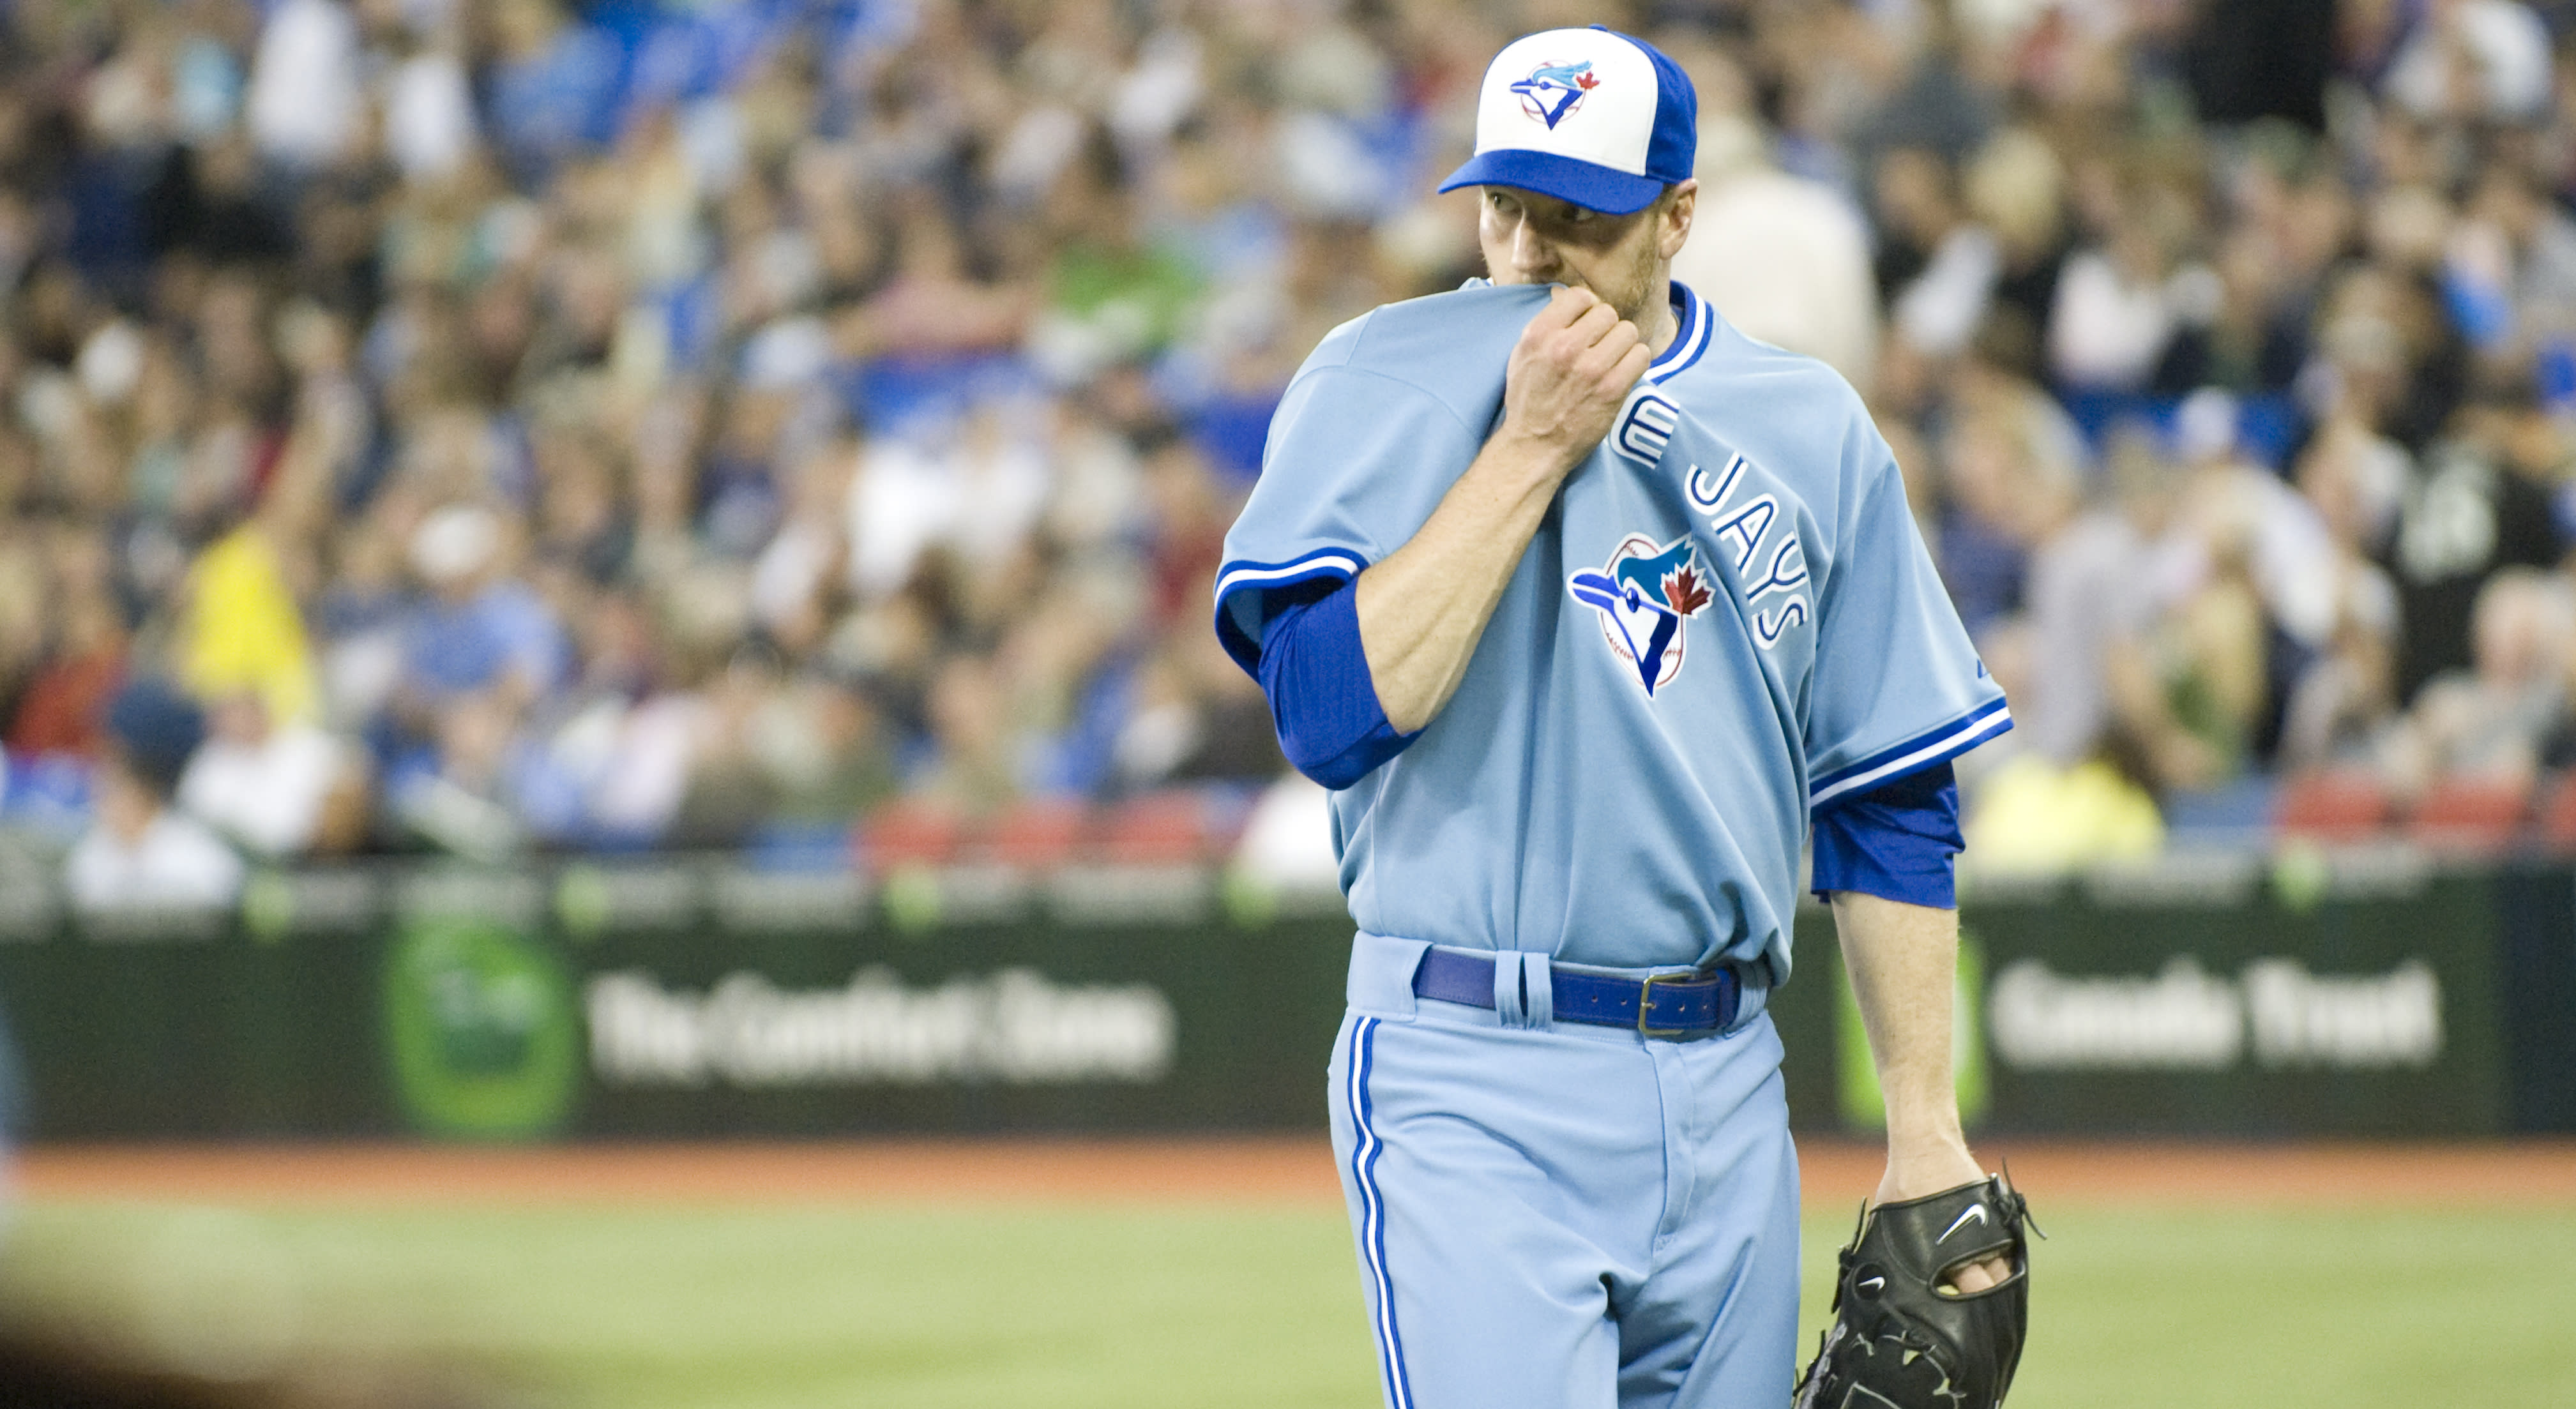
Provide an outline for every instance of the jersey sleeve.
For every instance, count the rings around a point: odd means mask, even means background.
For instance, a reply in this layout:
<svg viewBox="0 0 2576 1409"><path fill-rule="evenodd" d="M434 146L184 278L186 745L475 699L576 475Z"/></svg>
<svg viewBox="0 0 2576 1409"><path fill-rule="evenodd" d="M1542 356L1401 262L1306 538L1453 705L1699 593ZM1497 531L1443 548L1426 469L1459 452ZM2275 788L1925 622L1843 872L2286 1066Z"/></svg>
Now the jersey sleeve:
<svg viewBox="0 0 2576 1409"><path fill-rule="evenodd" d="M1845 506L1832 577L1821 585L1816 652L1805 724L1811 810L1945 761L2009 730L2011 721L2004 695L1984 669L1933 566L1907 505L1894 454L1858 408L1845 443Z"/></svg>
<svg viewBox="0 0 2576 1409"><path fill-rule="evenodd" d="M1292 383L1272 421L1261 476L1227 539L1216 586L1218 636L1237 663L1256 675L1265 626L1282 611L1323 596L1411 538L1479 450L1486 427L1470 425L1451 405L1420 388L1377 370L1312 364Z"/></svg>

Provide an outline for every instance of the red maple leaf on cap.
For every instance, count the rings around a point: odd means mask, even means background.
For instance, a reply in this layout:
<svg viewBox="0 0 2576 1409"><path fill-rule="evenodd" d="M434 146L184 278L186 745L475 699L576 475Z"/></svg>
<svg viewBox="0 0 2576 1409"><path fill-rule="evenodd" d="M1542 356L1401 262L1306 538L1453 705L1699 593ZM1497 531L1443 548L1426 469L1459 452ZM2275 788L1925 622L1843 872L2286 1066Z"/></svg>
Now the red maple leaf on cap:
<svg viewBox="0 0 2576 1409"><path fill-rule="evenodd" d="M1667 604L1676 615L1686 616L1694 614L1712 600L1712 593L1703 583L1696 569L1686 566L1664 577L1662 584Z"/></svg>
<svg viewBox="0 0 2576 1409"><path fill-rule="evenodd" d="M1587 92L1599 83L1598 76L1588 70L1576 76L1576 83L1579 88Z"/></svg>

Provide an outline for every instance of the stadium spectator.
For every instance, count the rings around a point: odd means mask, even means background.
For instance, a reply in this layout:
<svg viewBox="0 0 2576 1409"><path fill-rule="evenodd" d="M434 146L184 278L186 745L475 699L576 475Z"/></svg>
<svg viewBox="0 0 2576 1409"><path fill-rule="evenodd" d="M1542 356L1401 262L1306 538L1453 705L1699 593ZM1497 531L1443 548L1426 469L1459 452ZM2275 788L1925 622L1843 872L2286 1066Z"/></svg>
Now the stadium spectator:
<svg viewBox="0 0 2576 1409"><path fill-rule="evenodd" d="M1698 136L1699 206L1689 241L1675 257L1674 275L1710 301L1731 323L1753 337L1823 359L1866 393L1878 356L1878 311L1868 255L1868 233L1857 212L1828 185L1781 172L1766 158L1758 128L1741 114L1709 110L1710 84L1701 82L1703 113Z"/></svg>
<svg viewBox="0 0 2576 1409"><path fill-rule="evenodd" d="M2467 776L2528 791L2536 779L2542 750L2564 710L2562 682L2569 643L2576 638L2576 601L2563 577L2511 566L2495 573L2480 589L2473 612L2473 662L2471 668L2439 674L2416 701L2406 746L2392 772L2401 789L2418 793L2442 778Z"/></svg>
<svg viewBox="0 0 2576 1409"><path fill-rule="evenodd" d="M2080 391L2142 391L2152 386L2169 349L2187 328L2205 327L2216 318L2223 292L2214 272L2192 260L2189 242L2201 222L2193 196L2172 186L2098 169L2086 173L2100 190L2089 199L2090 240L2065 260L2046 331L2051 370L2060 385Z"/></svg>
<svg viewBox="0 0 2576 1409"><path fill-rule="evenodd" d="M194 696L210 702L244 689L260 698L264 719L290 725L309 723L319 714L318 685L300 610L286 579L287 568L269 536L247 522L206 547L190 565L175 643L183 679Z"/></svg>
<svg viewBox="0 0 2576 1409"><path fill-rule="evenodd" d="M2423 18L2390 62L2382 87L2390 101L2421 118L2475 121L2519 122L2540 118L2550 98L2552 84L2550 35L2537 13L2517 0L2432 0Z"/></svg>
<svg viewBox="0 0 2576 1409"><path fill-rule="evenodd" d="M2157 794L2214 789L2236 778L2249 766L2269 700L2265 652L2267 619L2250 563L2254 544L2241 524L2224 524L2210 530L2188 525L2151 547L2146 565L2165 596L2150 595L2153 614L2135 636L2114 643L2106 658L2111 713L2122 741L2139 752L2142 778Z"/></svg>
<svg viewBox="0 0 2576 1409"><path fill-rule="evenodd" d="M2135 861L2154 856L2165 844L2166 832L2154 799L2136 780L2106 758L2089 758L2071 768L2061 768L2026 750L2001 761L1983 776L1976 801L1963 817L1963 833L1981 868L2003 873L2063 871L2104 862Z"/></svg>
<svg viewBox="0 0 2576 1409"><path fill-rule="evenodd" d="M365 118L360 73L363 61L356 21L344 6L332 0L283 0L268 12L251 70L246 109L247 123L263 157L293 170L312 170L329 164L347 152Z"/></svg>
<svg viewBox="0 0 2576 1409"><path fill-rule="evenodd" d="M2286 703L2278 759L2285 772L2342 770L2387 774L2399 767L2404 718L2397 710L2393 681L2395 619L2356 611L2339 620L2323 654L2300 674Z"/></svg>
<svg viewBox="0 0 2576 1409"><path fill-rule="evenodd" d="M229 903L238 893L245 873L242 860L203 824L171 804L181 776L204 735L203 716L194 703L167 681L141 676L120 689L105 710L106 745L95 779L95 818L64 859L66 888L74 904L85 911L136 908L207 908Z"/></svg>
<svg viewBox="0 0 2576 1409"><path fill-rule="evenodd" d="M2404 452L2351 420L2335 420L2320 429L2300 458L2295 472L2300 493L2314 507L2332 548L2324 570L2331 621L2320 654L2290 673L2277 759L2287 771L2345 768L2377 772L2389 766L2402 722L2394 675L2400 624L2396 589L2386 573L2364 554L2391 516L2407 467Z"/></svg>
<svg viewBox="0 0 2576 1409"><path fill-rule="evenodd" d="M915 789L925 798L954 812L989 816L1023 793L1020 740L1012 731L1001 672L990 658L961 654L949 657L937 670L926 704L934 750Z"/></svg>
<svg viewBox="0 0 2576 1409"><path fill-rule="evenodd" d="M363 836L364 769L354 752L310 719L276 721L267 698L254 688L237 688L218 697L209 710L207 736L179 778L175 796L181 807L247 852L267 859L290 859L318 851L344 851Z"/></svg>
<svg viewBox="0 0 2576 1409"><path fill-rule="evenodd" d="M2115 666L2145 629L2157 605L2152 556L2173 512L2170 470L2142 436L2131 436L2114 454L2109 471L2118 495L2111 506L2087 509L2075 466L2059 456L2026 452L1995 494L2029 557L2028 587L2018 625L2024 671L2014 698L2020 747L2060 768L2073 768L2098 753L2115 721ZM2004 413L2025 424L2032 413L2024 405Z"/></svg>
<svg viewBox="0 0 2576 1409"><path fill-rule="evenodd" d="M101 728L107 704L127 674L130 636L109 588L92 570L56 567L51 591L30 593L30 601L52 600L60 613L44 663L23 686L6 740L13 751L24 755L63 753L98 758L107 739ZM57 538L57 555L95 564L99 554L82 536L68 534Z"/></svg>
<svg viewBox="0 0 2576 1409"><path fill-rule="evenodd" d="M2030 556L2082 503L2082 446L2064 416L2039 388L1971 358L1953 380L1948 434L1943 447L1946 508L1936 538L1944 580L1972 636L1981 636L2025 608Z"/></svg>
<svg viewBox="0 0 2576 1409"><path fill-rule="evenodd" d="M1045 301L1030 329L1029 354L1039 369L1065 385L1081 385L1111 366L1161 352L1178 333L1182 315L1200 291L1189 261L1151 241L1139 218L1133 187L1107 134L1094 131L1051 185L1042 215L1049 253L1044 274Z"/></svg>
<svg viewBox="0 0 2576 1409"><path fill-rule="evenodd" d="M1969 216L1993 236L1998 264L1986 321L2005 323L2012 338L2036 343L2040 331L2051 326L2061 274L2072 246L2065 206L2066 165L2045 139L2027 126L2000 129L1976 154L1963 174L1962 195Z"/></svg>
<svg viewBox="0 0 2576 1409"><path fill-rule="evenodd" d="M2231 4L2196 7L2184 49L2186 71L2198 111L2203 121L2232 124L2275 118L2319 133L2326 125L2326 95L2336 52L2337 5L2331 0L2235 0Z"/></svg>
<svg viewBox="0 0 2576 1409"><path fill-rule="evenodd" d="M1200 671L1214 539L1257 471L1269 412L1305 351L1345 318L1477 273L1467 201L1418 195L1471 141L1460 95L1526 7L1419 0L1344 14L1271 7L504 0L472 5L200 0L181 6L24 6L0 10L0 722L22 766L92 767L99 707L128 675L179 678L218 718L216 752L248 740L246 686L280 738L313 729L374 759L365 845L413 846L429 781L468 848L758 844L772 823L851 828L893 788L987 809L1024 795L1097 801L1187 778L1228 789L1273 766L1237 680ZM2038 816L2107 818L2101 847L2138 845L2137 795L2287 766L2405 767L2388 742L2426 724L2427 681L2473 667L2473 604L2510 569L2551 569L2576 525L2576 126L2556 8L2493 0L2249 4L1613 6L1582 17L1647 31L1698 71L1706 104L1696 286L1755 333L1824 354L1870 393L1946 582L2013 698ZM1760 237L1800 255L1727 253Z"/></svg>
<svg viewBox="0 0 2576 1409"><path fill-rule="evenodd" d="M559 627L541 597L505 570L505 527L491 510L475 504L452 504L426 515L409 543L409 564L430 595L415 608L406 630L403 669L395 710L405 725L417 728L460 700L478 696L491 698L505 715L515 717L554 689L562 675L564 647Z"/></svg>
<svg viewBox="0 0 2576 1409"><path fill-rule="evenodd" d="M1970 221L1958 202L1954 169L1932 150L1908 146L1884 153L1876 169L1876 204L1883 234L1876 267L1881 296L1887 303L1895 332L1912 351L1944 358L1964 350L1982 321L2001 271L2001 256L1992 233Z"/></svg>
<svg viewBox="0 0 2576 1409"><path fill-rule="evenodd" d="M2452 419L2447 435L2415 461L2381 553L2397 586L2403 631L2397 683L2400 696L2411 700L2433 677L2471 664L2474 605L2487 583L2504 568L2555 566L2562 552L2547 492L2511 465L2512 446L2534 408L2527 393L2514 397L2487 395L2465 406Z"/></svg>

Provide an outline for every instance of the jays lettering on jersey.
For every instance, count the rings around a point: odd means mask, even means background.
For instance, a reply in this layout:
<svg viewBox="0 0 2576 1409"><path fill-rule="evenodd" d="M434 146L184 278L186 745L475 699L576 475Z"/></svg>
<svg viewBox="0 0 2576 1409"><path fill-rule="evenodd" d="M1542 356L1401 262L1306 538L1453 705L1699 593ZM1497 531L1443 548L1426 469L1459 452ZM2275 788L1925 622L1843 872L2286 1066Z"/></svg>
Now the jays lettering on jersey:
<svg viewBox="0 0 2576 1409"><path fill-rule="evenodd" d="M1607 441L1569 476L1495 609L1454 698L1408 749L1332 797L1342 880L1357 925L1373 933L1621 967L1764 960L1786 978L1798 859L1810 806L1942 761L2010 727L2003 697L1981 669L1914 528L1892 456L1850 388L1820 363L1744 338L1677 284L1678 334L1635 389ZM1268 616L1352 576L1411 539L1498 423L1507 356L1548 289L1474 287L1379 309L1331 334L1301 368L1272 423L1263 476L1229 537L1218 587L1218 634L1249 668Z"/></svg>

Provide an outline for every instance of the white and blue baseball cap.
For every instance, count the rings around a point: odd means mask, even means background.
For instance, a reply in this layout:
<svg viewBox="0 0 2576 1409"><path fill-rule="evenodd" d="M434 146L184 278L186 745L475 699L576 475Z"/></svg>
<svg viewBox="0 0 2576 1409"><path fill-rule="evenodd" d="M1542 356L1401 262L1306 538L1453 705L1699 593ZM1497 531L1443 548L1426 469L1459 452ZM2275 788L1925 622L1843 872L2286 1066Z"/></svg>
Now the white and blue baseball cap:
<svg viewBox="0 0 2576 1409"><path fill-rule="evenodd" d="M1475 154L1438 188L1442 193L1468 185L1503 185L1534 191L1605 213L1629 214L1651 204L1666 187L1693 176L1696 139L1696 96L1690 80L1671 59L1642 40L1595 26L1539 32L1516 40L1496 55L1484 78L1478 100Z"/></svg>

